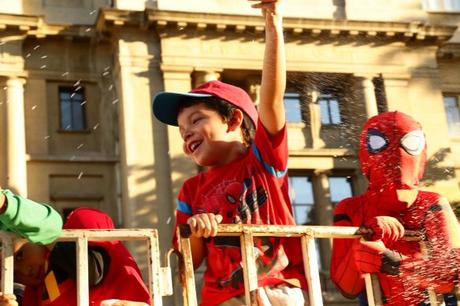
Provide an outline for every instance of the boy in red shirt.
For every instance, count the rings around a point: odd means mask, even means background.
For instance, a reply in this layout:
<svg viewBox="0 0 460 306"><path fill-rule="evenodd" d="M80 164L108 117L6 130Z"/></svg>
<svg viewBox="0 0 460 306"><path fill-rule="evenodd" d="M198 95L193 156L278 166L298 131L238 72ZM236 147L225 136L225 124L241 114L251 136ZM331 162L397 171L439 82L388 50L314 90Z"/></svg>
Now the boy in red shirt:
<svg viewBox="0 0 460 306"><path fill-rule="evenodd" d="M179 192L176 215L176 225L187 223L192 227L191 242L194 266L198 267L206 256L207 264L202 293L202 305L242 305L244 289L239 237L215 237L218 223L237 224L295 224L287 192L287 162L288 156L283 97L286 79L283 31L279 0L254 0L253 8L261 8L266 24L266 45L263 67L259 114L247 93L237 87L217 81L208 82L186 94L163 92L154 97L153 110L156 118L169 125L178 126L183 140L183 151L199 165L208 169L186 181ZM294 241L285 239L255 238L256 258L259 283L259 299L264 301L264 305L301 305L305 303L300 285L305 285L302 266L294 266L301 260L300 245L291 246Z"/></svg>

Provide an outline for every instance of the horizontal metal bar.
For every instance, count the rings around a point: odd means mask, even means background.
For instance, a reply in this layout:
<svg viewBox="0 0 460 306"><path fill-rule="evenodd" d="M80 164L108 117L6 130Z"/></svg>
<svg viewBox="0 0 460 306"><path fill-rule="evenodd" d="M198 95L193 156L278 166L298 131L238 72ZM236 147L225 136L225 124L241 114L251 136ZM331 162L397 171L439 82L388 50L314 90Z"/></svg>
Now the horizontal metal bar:
<svg viewBox="0 0 460 306"><path fill-rule="evenodd" d="M309 235L315 238L358 238L362 236L359 227L335 226L308 226L274 225L263 225L241 224L219 224L217 235L220 236L240 236L246 231L250 231L253 236L289 237L300 237L305 235ZM423 239L423 234L416 231L406 231L405 234L406 234L405 239L414 240L419 240ZM190 226L187 224L180 224L180 233L183 238L188 238L191 234Z"/></svg>
<svg viewBox="0 0 460 306"><path fill-rule="evenodd" d="M110 230L63 230L60 237L57 239L60 241L76 241L80 237L84 237L91 241L102 241L121 240L125 241L136 240L149 240L152 236L157 239L158 233L156 229L112 229Z"/></svg>

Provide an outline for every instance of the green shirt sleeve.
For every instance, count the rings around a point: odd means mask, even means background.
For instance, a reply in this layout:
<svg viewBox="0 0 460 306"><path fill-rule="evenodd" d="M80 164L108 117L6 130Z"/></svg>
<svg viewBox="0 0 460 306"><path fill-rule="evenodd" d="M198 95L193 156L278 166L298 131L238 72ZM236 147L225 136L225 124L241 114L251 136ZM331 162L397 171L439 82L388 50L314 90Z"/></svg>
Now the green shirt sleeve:
<svg viewBox="0 0 460 306"><path fill-rule="evenodd" d="M58 212L54 210L51 206L45 204L41 204L14 194L10 191L0 189L0 192L4 194L6 198L7 207L5 212L0 215L0 229L14 232L26 238L33 243L45 245L53 242L60 235L62 227L62 219Z"/></svg>

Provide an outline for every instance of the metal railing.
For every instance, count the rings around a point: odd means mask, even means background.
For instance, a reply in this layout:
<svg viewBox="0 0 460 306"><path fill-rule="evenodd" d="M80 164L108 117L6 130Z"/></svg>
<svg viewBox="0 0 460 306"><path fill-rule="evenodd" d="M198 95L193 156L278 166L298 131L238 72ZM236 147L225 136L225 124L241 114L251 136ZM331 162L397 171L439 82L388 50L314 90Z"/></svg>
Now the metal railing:
<svg viewBox="0 0 460 306"><path fill-rule="evenodd" d="M161 268L160 259L160 253L158 239L158 233L156 229L113 229L109 230L63 230L61 235L57 241L74 241L76 245L77 271L77 306L89 306L88 260L88 241L111 241L115 240L124 241L145 241L147 244L148 286L150 294L152 298L153 305L158 306L162 306L162 296L172 295L172 283L171 272L168 258L168 266ZM13 246L14 240L19 237L12 233L0 231L0 237L2 244L2 259L1 290L5 293L13 293L13 279L14 261Z"/></svg>
<svg viewBox="0 0 460 306"><path fill-rule="evenodd" d="M303 264L306 278L309 288L308 292L309 298L309 304L313 306L323 306L323 300L318 265L316 247L314 240L316 238L362 238L359 227L319 226L292 226L260 225L234 225L220 224L218 228L217 236L239 236L240 238L245 290L245 301L246 305L257 306L256 297L256 292L258 285L256 266L250 263L255 262L253 237L300 237L300 245L303 255ZM189 225L181 225L178 230L180 239L179 245L184 261L184 294L185 298L184 305L193 306L197 306L197 296L195 290L194 272L189 238L191 234ZM381 293L377 275L365 274L365 280L367 297L369 306L378 306L383 305ZM420 233L416 232L406 231L406 239L411 240L421 240Z"/></svg>
<svg viewBox="0 0 460 306"><path fill-rule="evenodd" d="M123 229L101 230L64 230L58 241L72 241L76 242L77 274L77 306L89 306L88 263L88 241L110 241L114 240L125 241L143 241L147 242L148 286L153 305L162 306L162 296L173 295L173 285L170 264L170 254L177 253L179 260L179 266L183 289L183 304L187 306L196 306L197 302L192 255L190 244L191 231L189 225L181 225L178 230L179 244L179 253L172 249L168 251L165 257L166 266L161 266L157 229ZM287 226L265 225L218 225L218 236L240 236L244 280L246 305L257 305L256 294L258 286L257 273L254 263L255 259L253 237L300 237L300 245L303 255L303 267L308 285L309 303L313 306L323 306L323 301L317 257L315 238L362 238L358 227L316 226ZM12 233L0 231L0 237L2 244L2 257L1 290L5 293L13 293L13 270L14 265L13 242L18 236ZM379 283L376 275L365 274L366 290L369 306L383 306ZM421 240L419 233L406 231L406 239L415 240ZM430 290L430 297L431 305L437 305L436 294Z"/></svg>

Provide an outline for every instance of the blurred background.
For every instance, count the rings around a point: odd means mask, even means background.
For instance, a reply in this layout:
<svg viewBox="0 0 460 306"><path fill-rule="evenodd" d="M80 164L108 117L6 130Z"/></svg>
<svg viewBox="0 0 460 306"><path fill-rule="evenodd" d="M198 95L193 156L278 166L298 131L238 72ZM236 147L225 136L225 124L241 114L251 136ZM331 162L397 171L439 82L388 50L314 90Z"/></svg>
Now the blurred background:
<svg viewBox="0 0 460 306"><path fill-rule="evenodd" d="M184 179L201 170L182 153L182 143L177 129L162 125L151 116L151 101L156 92L164 90L185 92L206 81L217 79L245 88L257 105L264 46L263 21L258 11L242 0L0 0L0 169L0 185L38 201L52 203L64 216L78 206L96 207L111 215L119 227L156 227L160 233L160 245L163 252L170 247L174 222L175 198ZM289 174L290 192L296 220L300 224L330 225L335 204L343 198L363 192L367 184L360 171L357 151L362 124L370 117L380 112L398 110L408 113L423 125L428 145L428 164L422 188L440 193L447 197L455 209L460 200L460 0L285 0L285 19L288 83L285 99L290 148ZM317 245L326 305L356 304L340 297L328 280L331 242L323 239ZM142 262L144 247L135 244L132 248ZM175 298L165 299L167 305L181 305L179 294Z"/></svg>

